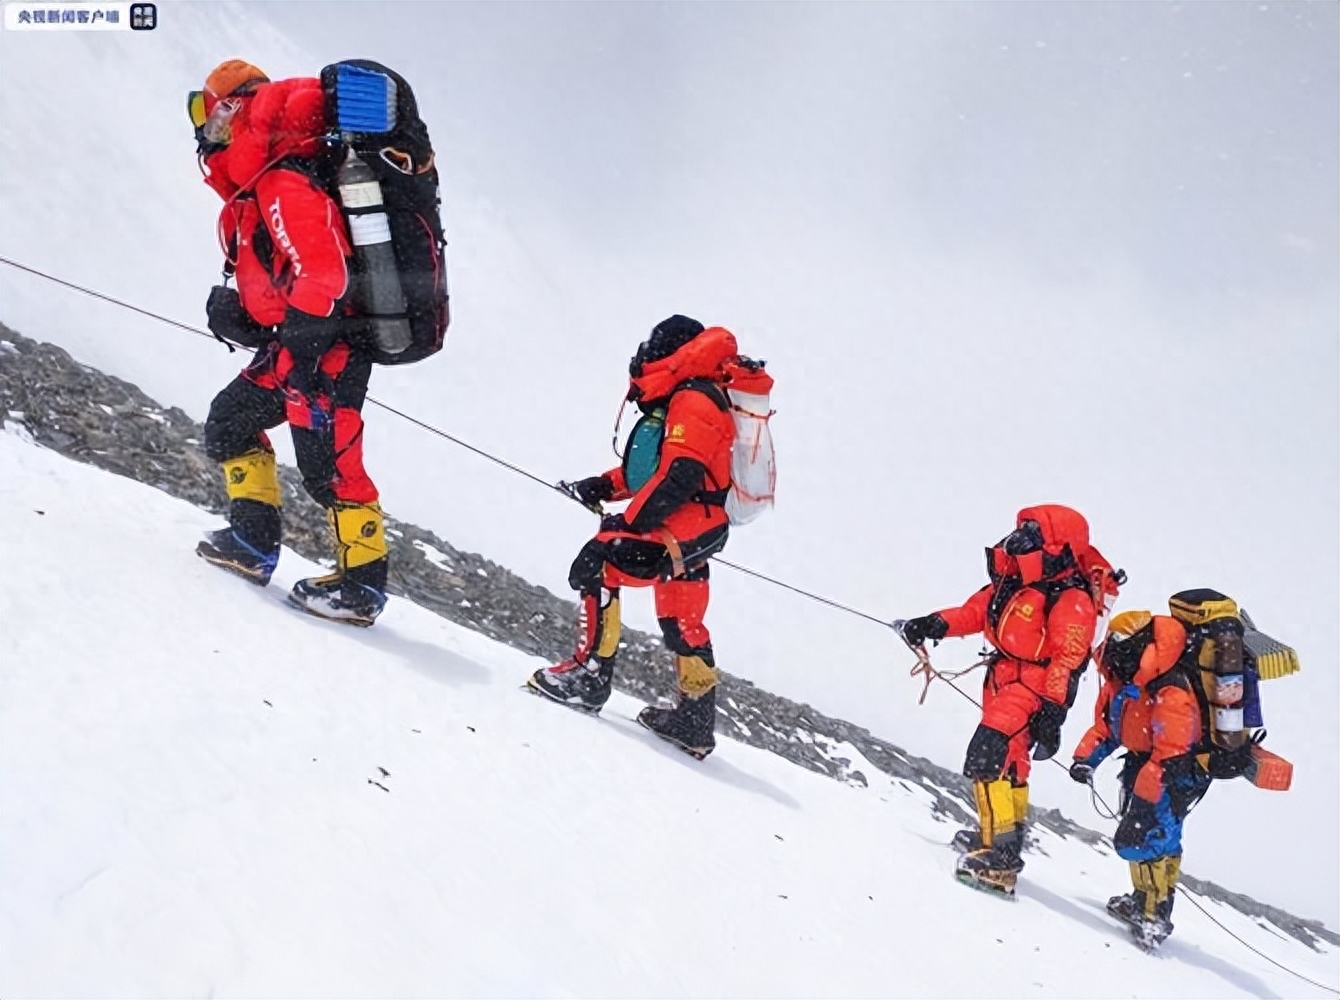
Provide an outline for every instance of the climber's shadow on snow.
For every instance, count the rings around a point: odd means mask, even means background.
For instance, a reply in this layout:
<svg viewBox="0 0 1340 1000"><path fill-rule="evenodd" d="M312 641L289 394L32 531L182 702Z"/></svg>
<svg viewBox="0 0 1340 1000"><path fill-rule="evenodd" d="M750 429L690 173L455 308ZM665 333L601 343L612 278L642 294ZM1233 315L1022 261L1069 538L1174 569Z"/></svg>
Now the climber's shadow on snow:
<svg viewBox="0 0 1340 1000"><path fill-rule="evenodd" d="M454 686L469 684L487 684L491 682L491 674L485 666L433 643L407 637L388 623L380 622L372 628L360 628L323 620L290 605L283 601L293 614L308 621L314 628L337 629L342 636L358 643L374 653L401 659L414 671L436 682Z"/></svg>
<svg viewBox="0 0 1340 1000"><path fill-rule="evenodd" d="M1271 991L1264 981L1238 967L1177 938L1175 934L1161 946L1157 957L1166 958L1199 968L1218 976L1235 987L1251 995L1263 998L1276 998L1280 995ZM1106 907L1103 902L1089 898L1080 898L1080 902L1091 909L1087 910L1032 883L1026 886L1020 883L1020 895L1035 899L1059 913L1113 934L1130 947L1134 947L1128 932L1113 919L1106 916Z"/></svg>
<svg viewBox="0 0 1340 1000"><path fill-rule="evenodd" d="M1260 998L1275 998L1280 995L1272 992L1262 980L1234 965L1204 951L1196 946L1177 939L1175 934L1160 947L1161 954L1178 962L1206 970L1241 990Z"/></svg>
<svg viewBox="0 0 1340 1000"><path fill-rule="evenodd" d="M681 766L692 768L694 773L745 792L760 795L788 808L798 810L802 807L799 802L785 791L756 776L746 772L718 756L714 755L701 762L644 729L636 721L607 713L604 717L618 722L611 729L633 740Z"/></svg>
<svg viewBox="0 0 1340 1000"><path fill-rule="evenodd" d="M1104 904L1086 900L1095 909L1088 909L1033 882L1021 880L1016 891L1019 897L1033 900L1066 918L1085 925L1101 934L1110 936L1128 943L1130 939L1126 930L1107 914Z"/></svg>

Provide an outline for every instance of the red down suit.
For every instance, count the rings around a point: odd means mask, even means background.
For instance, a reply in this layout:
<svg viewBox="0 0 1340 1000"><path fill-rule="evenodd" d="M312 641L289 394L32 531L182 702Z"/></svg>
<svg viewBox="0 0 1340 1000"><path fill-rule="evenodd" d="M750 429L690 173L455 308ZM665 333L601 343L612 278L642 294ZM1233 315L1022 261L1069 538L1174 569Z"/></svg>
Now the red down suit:
<svg viewBox="0 0 1340 1000"><path fill-rule="evenodd" d="M964 773L983 782L1008 777L1016 786L1026 783L1030 770L1030 722L1047 704L1064 708L1072 704L1081 670L1086 666L1099 617L1083 566L1102 558L1090 547L1087 521L1070 507L1049 504L1025 508L1016 515L1019 527L1034 521L1041 530L1042 548L1019 557L1008 555L1000 543L986 551L991 581L961 606L938 611L948 627L946 636L965 636L981 632L993 648L984 684L981 726L969 749Z"/></svg>
<svg viewBox="0 0 1340 1000"><path fill-rule="evenodd" d="M663 435L655 470L636 491L630 489L622 466L603 474L612 486L611 501L630 501L624 513L606 517L598 534L583 547L570 569L569 584L582 595L584 627L574 659L584 663L590 655L611 657L617 648L619 632L619 588L652 586L657 616L668 647L676 654L681 692L697 698L715 685L716 675L709 633L703 621L709 598L709 558L724 547L730 527L724 505L730 481L734 423L725 391L738 351L733 333L721 327L709 327L665 358L646 363L632 381L632 395L647 409L658 403L665 407Z"/></svg>
<svg viewBox="0 0 1340 1000"><path fill-rule="evenodd" d="M364 468L362 407L373 362L364 345L346 335L346 299L350 286L351 246L341 208L317 179L315 165L325 124L322 87L315 77L264 83L230 98L239 102L227 144L201 155L207 184L224 199L217 231L226 258L225 273L234 273L245 322L256 324L254 360L214 399L206 425L206 451L223 465L232 505L230 517L237 536L258 550L278 552L278 490L272 448L265 431L287 421L307 493L330 511L338 540L337 561L341 573L356 569L370 587L384 588L386 562L377 489Z"/></svg>

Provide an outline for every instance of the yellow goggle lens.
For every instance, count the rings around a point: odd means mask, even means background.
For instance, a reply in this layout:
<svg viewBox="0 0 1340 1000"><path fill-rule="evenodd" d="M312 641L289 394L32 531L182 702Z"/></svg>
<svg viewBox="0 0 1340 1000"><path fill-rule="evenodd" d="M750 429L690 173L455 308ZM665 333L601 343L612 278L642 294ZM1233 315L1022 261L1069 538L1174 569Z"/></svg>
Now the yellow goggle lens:
<svg viewBox="0 0 1340 1000"><path fill-rule="evenodd" d="M196 128L201 128L205 123L207 116L205 109L205 96L203 91L191 91L188 96L188 112L192 125Z"/></svg>

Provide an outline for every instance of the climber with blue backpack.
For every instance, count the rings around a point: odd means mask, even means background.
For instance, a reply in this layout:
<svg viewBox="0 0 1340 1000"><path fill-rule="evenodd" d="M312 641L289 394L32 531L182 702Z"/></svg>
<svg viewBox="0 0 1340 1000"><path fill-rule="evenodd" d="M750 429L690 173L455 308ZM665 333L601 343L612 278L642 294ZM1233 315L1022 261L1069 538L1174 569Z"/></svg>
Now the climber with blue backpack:
<svg viewBox="0 0 1340 1000"><path fill-rule="evenodd" d="M268 584L281 552L281 495L275 454L266 432L287 421L305 490L325 511L335 539L335 572L298 581L289 602L313 615L363 627L371 626L385 605L389 557L378 490L363 465L363 406L373 365L413 363L440 351L449 319L435 156L412 92L402 77L381 65L359 59L331 64L317 77L271 81L261 70L241 60L228 60L210 73L202 90L190 92L187 105L205 181L224 201L217 228L224 260L224 284L213 287L206 305L209 328L221 342L255 351L247 367L214 398L205 425L205 452L221 465L228 499L229 526L208 533L196 548L202 558L262 586Z"/></svg>
<svg viewBox="0 0 1340 1000"><path fill-rule="evenodd" d="M596 714L609 699L621 631L620 596L622 587L651 587L665 644L675 656L678 698L673 708L646 707L637 718L643 726L701 760L714 749L716 668L710 637L704 621L709 595L709 559L725 547L731 525L746 521L772 504L773 456L767 425L771 378L760 363L739 355L733 333L678 314L659 323L632 357L627 397L643 412L632 432L618 468L562 486L581 502L603 514L600 531L580 550L569 572L569 585L580 594L579 638L573 656L530 676L528 687L552 700ZM624 513L604 514L602 504L629 501Z"/></svg>

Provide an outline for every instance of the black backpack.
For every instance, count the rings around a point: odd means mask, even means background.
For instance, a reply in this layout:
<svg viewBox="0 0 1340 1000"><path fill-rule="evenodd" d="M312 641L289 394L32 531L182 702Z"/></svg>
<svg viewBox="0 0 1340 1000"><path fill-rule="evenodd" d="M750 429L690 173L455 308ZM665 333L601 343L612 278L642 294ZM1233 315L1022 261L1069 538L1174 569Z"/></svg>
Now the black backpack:
<svg viewBox="0 0 1340 1000"><path fill-rule="evenodd" d="M405 364L425 358L441 350L449 322L449 302L446 276L445 237L440 212L439 178L431 141L409 84L395 71L369 60L347 60L324 67L320 74L328 131L324 158L331 169L322 172L331 178L350 146L376 175L381 188L412 337L411 345L395 355L373 348L373 359L382 364Z"/></svg>

